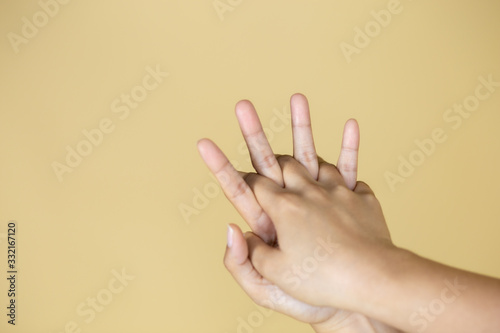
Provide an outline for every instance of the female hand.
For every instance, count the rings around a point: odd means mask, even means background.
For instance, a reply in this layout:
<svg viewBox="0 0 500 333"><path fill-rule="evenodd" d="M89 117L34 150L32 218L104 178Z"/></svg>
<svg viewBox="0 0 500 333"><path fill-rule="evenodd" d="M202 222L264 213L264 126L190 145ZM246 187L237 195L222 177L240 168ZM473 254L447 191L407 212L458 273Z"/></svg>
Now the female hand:
<svg viewBox="0 0 500 333"><path fill-rule="evenodd" d="M317 332L396 332L396 330L360 314L325 306L314 306L298 300L273 283L264 278L255 268L249 257L247 240L238 226L231 224L228 231L228 243L224 259L225 266L246 293L259 305L270 308L304 322L311 323ZM198 149L203 159L220 184L226 196L248 224L255 235L259 236L265 243L275 246L277 242L275 225L256 198L246 181L249 174L241 173L235 170L221 150L210 139L199 140ZM283 188L285 184L281 167L271 149L254 108L250 101L240 101L236 106L236 113L241 129L249 150L253 166L259 175L266 178L278 187ZM319 173L319 163L313 140L308 103L306 97L300 94L294 94L290 102L291 106L293 141L293 152L295 160L302 165L312 179L318 180ZM337 165L338 169L347 188L352 190L356 187L359 140L359 129L356 121L352 119L345 124L341 150Z"/></svg>

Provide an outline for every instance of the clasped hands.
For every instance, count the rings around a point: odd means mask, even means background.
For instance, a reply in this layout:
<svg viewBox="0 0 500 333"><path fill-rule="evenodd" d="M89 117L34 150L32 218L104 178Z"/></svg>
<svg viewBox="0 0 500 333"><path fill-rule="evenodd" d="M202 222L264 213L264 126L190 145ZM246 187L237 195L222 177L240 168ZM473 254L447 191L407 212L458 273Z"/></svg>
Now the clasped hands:
<svg viewBox="0 0 500 333"><path fill-rule="evenodd" d="M256 303L310 324L316 332L397 332L397 330L355 311L358 303L362 300L367 289L378 281L378 273L384 265L380 258L386 253L394 250L380 205L369 186L357 180L357 168L359 141L359 130L357 122L352 118L345 123L340 155L336 166L326 162L317 156L312 133L309 107L306 97L297 93L290 99L293 139L293 156L274 154L267 140L254 107L249 101L243 100L236 104L236 115L250 154L255 173L238 172L221 150L209 138L198 141L198 149L205 163L217 179L225 195L253 231L244 233L236 224L228 224L228 242L223 263L240 286Z"/></svg>

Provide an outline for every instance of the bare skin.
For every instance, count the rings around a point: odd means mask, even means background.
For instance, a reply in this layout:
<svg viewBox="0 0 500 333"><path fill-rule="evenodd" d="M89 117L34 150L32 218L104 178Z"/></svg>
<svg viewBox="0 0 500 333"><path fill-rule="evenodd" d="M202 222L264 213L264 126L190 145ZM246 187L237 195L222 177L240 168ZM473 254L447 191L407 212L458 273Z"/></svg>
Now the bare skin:
<svg viewBox="0 0 500 333"><path fill-rule="evenodd" d="M219 180L226 195L254 231L243 234L235 224L230 226L224 264L239 284L255 302L311 324L316 332L460 332L500 332L500 280L457 269L426 259L392 244L383 213L379 203L369 186L356 180L357 150L359 143L359 131L354 121L348 121L344 133L343 146L337 167L318 159L313 147L308 108L303 104L305 99L302 95L293 95L292 100L292 119L294 131L294 156L274 156L266 140L251 140L259 137L261 129L253 107L246 100L237 104L237 111L243 133L246 138L257 173L239 173L231 166L222 152L210 140L200 140L198 147L205 162Z"/></svg>
<svg viewBox="0 0 500 333"><path fill-rule="evenodd" d="M249 257L255 268L264 278L280 287L284 292L299 300L311 305L336 307L360 313L407 332L500 332L500 280L457 269L422 258L408 251L398 248L392 244L380 204L367 184L358 181L354 191L349 190L336 167L327 163L320 163L318 180L313 179L303 166L290 156L282 156L277 159L282 169L285 188L278 186L267 178L255 174L247 175L246 179L256 198L275 225L280 248L270 246L255 234L248 234Z"/></svg>
<svg viewBox="0 0 500 333"><path fill-rule="evenodd" d="M399 332L397 330L361 314L326 306L313 306L292 297L275 284L264 278L254 267L249 257L247 241L239 227L232 224L227 232L231 243L226 249L224 264L243 290L259 305L273 309L303 322L310 323L316 332ZM225 195L249 225L253 232L268 243L275 246L277 240L275 227L271 219L261 206L245 180L246 175L235 170L221 150L210 139L199 140L198 148L202 157L209 168L219 181ZM249 149L253 165L258 174L264 176L280 187L284 186L282 170L266 138L254 107L249 101L240 101L236 106L236 113L242 133ZM317 179L321 159L317 157L312 133L309 108L307 100L302 94L294 94L290 101L291 107L294 157L309 173L313 179ZM352 189L356 186L359 139L359 128L357 122L351 119L345 125L341 151L338 161L338 168L348 188Z"/></svg>

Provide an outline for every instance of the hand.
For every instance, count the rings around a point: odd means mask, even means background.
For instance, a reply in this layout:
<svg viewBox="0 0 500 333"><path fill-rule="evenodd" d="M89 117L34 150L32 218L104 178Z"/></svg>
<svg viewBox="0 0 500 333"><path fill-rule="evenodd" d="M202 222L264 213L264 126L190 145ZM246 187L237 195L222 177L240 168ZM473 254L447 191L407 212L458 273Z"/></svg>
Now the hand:
<svg viewBox="0 0 500 333"><path fill-rule="evenodd" d="M257 304L270 308L302 321L314 324L313 327L318 331L333 332L344 328L357 329L361 332L368 332L367 327L376 328L376 332L388 332L393 330L385 325L358 314L327 307L311 306L292 297L274 284L264 279L249 260L247 243L241 231L235 224L229 228L229 241L224 260L226 266L238 283ZM226 196L257 235L270 244L276 244L276 231L270 218L257 201L244 179L244 174L239 174L216 145L205 138L198 143L200 153L208 167L218 179ZM249 101L240 101L236 107L236 113L252 159L252 164L259 174L269 178L278 186L284 186L282 172L264 134L254 108ZM299 93L291 97L292 127L293 131L294 157L310 174L313 179L317 178L319 167L313 140L307 99ZM350 119L345 126L342 147L338 162L338 167L348 188L352 189L356 186L359 139L359 131L356 121Z"/></svg>
<svg viewBox="0 0 500 333"><path fill-rule="evenodd" d="M246 175L246 180L264 211L274 221L280 248L271 246L253 233L247 234L248 254L254 268L267 283L272 283L289 296L304 303L321 307L335 307L361 313L409 332L500 332L500 280L447 266L421 257L409 251L395 247L392 243L380 205L370 188L364 182L358 182L353 192L349 190L336 167L324 162L320 163L318 180L313 179L308 171L291 156L281 156L277 159L283 172L284 189L265 177L255 174ZM440 305L440 310L436 310L436 304ZM390 329L386 324L382 329Z"/></svg>
<svg viewBox="0 0 500 333"><path fill-rule="evenodd" d="M333 306L352 310L359 300L383 275L377 275L378 270L384 266L383 258L387 258L387 254L398 249L392 244L381 208L371 189L364 183L358 182L354 190L348 189L342 176L335 166L324 162L320 163L318 180L314 179L304 166L290 156L279 156L278 162L283 172L284 188L265 177L255 174L248 174L245 179L264 211L274 223L279 241L279 248L269 246L259 236L249 234L248 239L250 260L258 272L265 278L278 286L286 293L309 304L320 306Z"/></svg>

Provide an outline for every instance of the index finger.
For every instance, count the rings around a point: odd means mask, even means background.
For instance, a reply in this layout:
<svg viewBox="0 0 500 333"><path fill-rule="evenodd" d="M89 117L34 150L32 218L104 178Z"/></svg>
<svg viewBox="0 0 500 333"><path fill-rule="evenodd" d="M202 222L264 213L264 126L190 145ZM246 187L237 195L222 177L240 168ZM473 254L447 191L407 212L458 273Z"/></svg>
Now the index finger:
<svg viewBox="0 0 500 333"><path fill-rule="evenodd" d="M264 211L257 201L254 194L244 179L245 174L240 174L233 166L221 150L210 139L203 139L198 142L198 150L205 163L218 181L225 195L254 232L267 242L273 242L276 237L274 226L268 215Z"/></svg>
<svg viewBox="0 0 500 333"><path fill-rule="evenodd" d="M275 181L278 185L283 186L283 179L281 170L268 141L261 124L255 109L250 101L242 100L236 104L236 115L243 135L250 153L252 164L258 173Z"/></svg>

